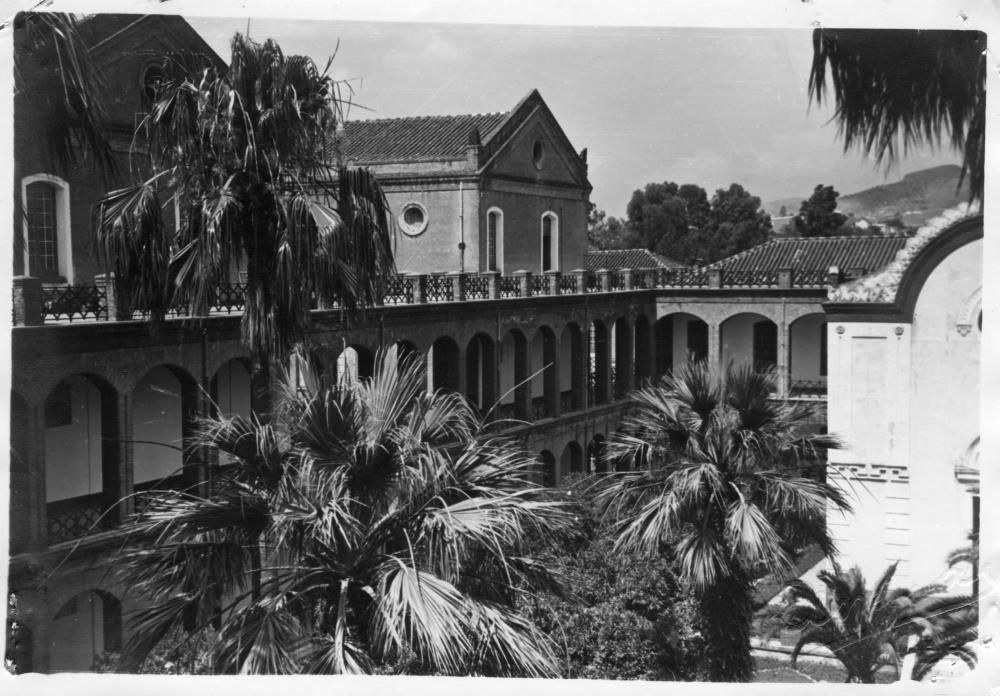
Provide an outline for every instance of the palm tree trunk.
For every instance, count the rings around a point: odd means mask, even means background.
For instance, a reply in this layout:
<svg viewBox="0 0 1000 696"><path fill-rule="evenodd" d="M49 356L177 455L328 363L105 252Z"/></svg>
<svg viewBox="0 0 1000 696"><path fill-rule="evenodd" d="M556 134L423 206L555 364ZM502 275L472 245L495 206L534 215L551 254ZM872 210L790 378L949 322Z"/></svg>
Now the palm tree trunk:
<svg viewBox="0 0 1000 696"><path fill-rule="evenodd" d="M741 569L733 568L733 574L721 579L701 594L700 607L705 637L705 648L701 668L702 676L710 681L724 681L747 682L752 678L753 666L750 650L750 637L753 613L751 587Z"/></svg>

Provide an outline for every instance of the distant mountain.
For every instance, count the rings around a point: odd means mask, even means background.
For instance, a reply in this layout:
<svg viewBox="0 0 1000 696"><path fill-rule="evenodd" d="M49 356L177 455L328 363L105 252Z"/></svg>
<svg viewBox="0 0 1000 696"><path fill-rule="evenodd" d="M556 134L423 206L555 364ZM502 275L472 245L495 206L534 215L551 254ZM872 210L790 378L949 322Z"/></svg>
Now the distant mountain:
<svg viewBox="0 0 1000 696"><path fill-rule="evenodd" d="M907 173L900 181L876 186L856 193L839 196L837 210L856 219L864 218L875 224L898 218L908 227L918 226L943 211L967 200L969 192L967 180L959 190L958 185L961 170L958 165L943 165ZM788 216L796 214L807 195L800 198L786 198L765 203L761 206L773 217L779 216L781 207L785 205Z"/></svg>
<svg viewBox="0 0 1000 696"><path fill-rule="evenodd" d="M959 187L961 168L956 165L943 165L918 171L905 175L901 181L874 187L853 194L840 197L838 208L841 212L859 218L866 218L873 222L881 222L898 217L908 226L915 226L968 199L969 189L967 180Z"/></svg>

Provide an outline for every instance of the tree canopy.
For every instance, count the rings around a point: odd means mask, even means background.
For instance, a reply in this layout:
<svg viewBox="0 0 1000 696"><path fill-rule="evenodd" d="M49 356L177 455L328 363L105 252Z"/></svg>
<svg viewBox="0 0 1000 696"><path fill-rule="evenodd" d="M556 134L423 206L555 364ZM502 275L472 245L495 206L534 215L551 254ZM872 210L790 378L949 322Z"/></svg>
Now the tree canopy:
<svg viewBox="0 0 1000 696"><path fill-rule="evenodd" d="M822 236L827 236L839 233L842 227L847 221L847 216L836 211L839 193L832 186L820 184L816 186L810 198L802 202L798 214L793 218L792 223L796 234L807 237Z"/></svg>
<svg viewBox="0 0 1000 696"><path fill-rule="evenodd" d="M770 217L760 207L761 201L738 184L733 184L727 189L718 189L710 200L704 188L694 184L678 184L674 182L653 182L634 192L627 206L627 218L624 222L612 217L606 218L601 210L590 219L589 239L592 246L601 249L645 248L686 264L710 263L766 241L771 231Z"/></svg>

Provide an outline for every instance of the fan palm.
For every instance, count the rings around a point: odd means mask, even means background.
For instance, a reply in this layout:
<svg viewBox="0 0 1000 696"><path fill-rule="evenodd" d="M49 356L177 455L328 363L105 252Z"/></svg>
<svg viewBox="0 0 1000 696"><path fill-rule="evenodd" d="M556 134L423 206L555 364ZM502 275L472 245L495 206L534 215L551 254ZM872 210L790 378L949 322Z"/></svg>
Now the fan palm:
<svg viewBox="0 0 1000 696"><path fill-rule="evenodd" d="M924 144L939 145L943 139L955 150L963 153L963 177L969 176L971 197L981 201L984 189L986 78L986 35L973 31L870 30L816 29L813 34L813 58L809 86L810 98L820 104L827 98L826 76L829 72L838 122L846 151L855 145L881 162L892 164L901 150Z"/></svg>
<svg viewBox="0 0 1000 696"><path fill-rule="evenodd" d="M789 584L789 597L794 603L786 611L785 620L787 628L803 631L791 654L793 668L801 649L808 644L825 645L847 669L847 682L862 683L875 683L875 672L886 663L899 667L899 646L908 634L923 634L930 626L921 603L943 588L939 586L928 586L915 591L902 588L889 589L897 567L894 562L880 577L873 590L869 592L860 569L855 567L845 572L833 561L833 570L819 572L818 579L827 587L828 601L824 603L809 585L798 579Z"/></svg>
<svg viewBox="0 0 1000 696"><path fill-rule="evenodd" d="M157 318L179 303L204 308L217 288L242 272L246 278L245 309L242 320L243 337L261 367L267 369L269 359L281 359L305 337L310 309L316 301L336 301L349 308L375 301L383 278L393 271L391 215L383 192L369 170L351 169L336 163L336 128L342 119L339 86L307 56L285 56L275 41L256 42L236 33L231 43L232 57L228 69L193 68L189 59L164 57L164 77L138 134L133 155L147 157L151 175L136 185L109 193L95 208L98 249L115 278L120 297ZM162 209L176 211L176 230L169 228Z"/></svg>
<svg viewBox="0 0 1000 696"><path fill-rule="evenodd" d="M825 524L827 505L849 510L848 501L838 488L807 474L808 465L816 465L825 449L837 446L835 438L814 432L812 407L773 400L774 377L740 365L715 370L702 362L693 363L632 394L632 413L625 421L625 432L609 442L608 455L610 460L632 462L638 470L614 475L598 497L606 516L612 519L617 551L649 555L672 552L683 576L692 584L699 597L706 640L705 670L710 680L749 680L752 670L749 641L752 617L752 581L761 574L789 567L788 552L814 542L828 555L835 549Z"/></svg>
<svg viewBox="0 0 1000 696"><path fill-rule="evenodd" d="M365 673L395 665L439 673L550 676L558 671L547 638L512 610L509 598L538 572L527 559L517 557L517 547L529 529L544 534L568 522L563 505L543 499L544 490L529 483L536 462L507 441L482 438L479 422L463 398L450 393L427 394L424 362L380 358L373 378L320 387L313 377L302 388L288 378L276 399L274 418L267 424L238 417L206 421L198 444L223 454L212 493L204 498L189 492L156 492L129 528L137 546L124 556L122 578L151 604L132 618L132 637L122 657L122 670L135 670L155 644L179 625L195 631L222 620L213 660L219 671L255 673ZM487 592L478 591L483 567L496 568Z"/></svg>

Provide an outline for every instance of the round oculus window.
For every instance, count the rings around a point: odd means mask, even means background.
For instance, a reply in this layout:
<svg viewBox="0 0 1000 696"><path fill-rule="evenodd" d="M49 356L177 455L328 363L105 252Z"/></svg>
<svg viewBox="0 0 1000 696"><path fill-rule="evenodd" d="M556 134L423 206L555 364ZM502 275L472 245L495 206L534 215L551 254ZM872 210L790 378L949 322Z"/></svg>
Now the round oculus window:
<svg viewBox="0 0 1000 696"><path fill-rule="evenodd" d="M541 169L545 155L545 144L540 140L535 140L532 146L532 159L536 168Z"/></svg>
<svg viewBox="0 0 1000 696"><path fill-rule="evenodd" d="M428 220L426 209L418 203L408 203L403 209L399 217L399 222L403 232L409 236L416 236L424 232L427 226Z"/></svg>

